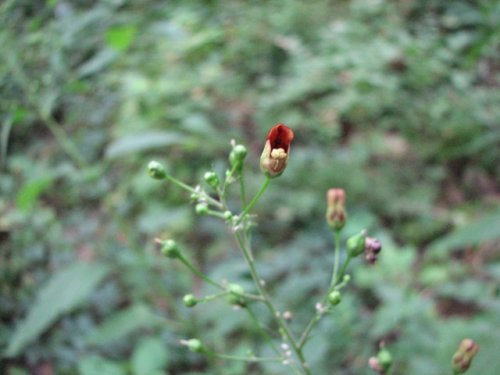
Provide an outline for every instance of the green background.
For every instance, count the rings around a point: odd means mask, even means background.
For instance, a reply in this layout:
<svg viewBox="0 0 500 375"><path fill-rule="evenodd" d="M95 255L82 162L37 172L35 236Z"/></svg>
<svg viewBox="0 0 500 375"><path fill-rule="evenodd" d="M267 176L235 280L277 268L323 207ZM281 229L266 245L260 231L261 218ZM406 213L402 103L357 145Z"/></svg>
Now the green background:
<svg viewBox="0 0 500 375"><path fill-rule="evenodd" d="M243 313L221 300L188 309L181 304L184 293L202 295L213 291L174 262L162 257L152 239L175 238L189 257L207 274L252 288L249 274L223 221L196 215L187 192L147 178L146 165L153 158L165 164L172 175L192 185L201 184L203 173L212 168L223 177L232 138L248 147L246 178L248 192L255 193L264 179L257 165L268 129L280 121L295 131L288 168L269 188L255 210L259 220L253 237L258 266L280 309L293 311L292 329L297 332L304 327L329 280L333 255L331 235L324 220L326 190L335 186L346 189L349 220L344 232L346 236L366 227L384 246L378 265L371 267L360 259L352 263L352 281L336 311L321 322L305 352L315 374L371 374L366 363L383 339L394 357L393 375L450 374L449 362L461 339L469 336L481 345L472 367L472 374L496 375L500 366L500 288L500 6L497 1L435 0L294 1L26 0L5 0L0 5L0 163L0 372L8 374L154 375L159 374L287 374L287 367L214 361L187 351L178 340L196 336L215 351L244 355L249 349L262 356L270 352ZM238 210L236 184L229 204ZM264 309L255 308L264 323L270 320Z"/></svg>

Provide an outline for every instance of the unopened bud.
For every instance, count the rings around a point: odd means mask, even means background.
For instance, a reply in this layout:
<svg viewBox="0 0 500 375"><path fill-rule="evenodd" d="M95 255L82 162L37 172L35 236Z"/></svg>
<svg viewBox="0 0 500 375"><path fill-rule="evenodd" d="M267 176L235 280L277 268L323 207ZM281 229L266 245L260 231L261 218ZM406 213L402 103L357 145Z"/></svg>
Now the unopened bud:
<svg viewBox="0 0 500 375"><path fill-rule="evenodd" d="M202 342L198 339L193 339L195 338L185 341L181 342L188 347L188 349L192 351L192 352L196 352L200 353L204 351L204 348Z"/></svg>
<svg viewBox="0 0 500 375"><path fill-rule="evenodd" d="M200 215L207 214L208 212L208 205L205 203L198 203L195 208L196 213Z"/></svg>
<svg viewBox="0 0 500 375"><path fill-rule="evenodd" d="M242 286L238 284L231 284L228 286L229 294L227 295L227 299L230 304L240 306L244 306L245 304L245 300L243 296L242 295L244 294L244 290Z"/></svg>
<svg viewBox="0 0 500 375"><path fill-rule="evenodd" d="M247 149L244 145L238 144L236 145L235 145L230 153L229 158L230 164L235 170L239 171L243 168L243 164L245 159L247 155Z"/></svg>
<svg viewBox="0 0 500 375"><path fill-rule="evenodd" d="M188 294L183 297L183 302L186 307L191 308L195 306L198 302L198 300L192 294Z"/></svg>
<svg viewBox="0 0 500 375"><path fill-rule="evenodd" d="M454 355L451 362L453 370L455 374L461 374L466 372L469 368L473 359L477 353L479 349L479 345L470 339L465 339L461 341L461 342L457 351Z"/></svg>
<svg viewBox="0 0 500 375"><path fill-rule="evenodd" d="M341 302L342 298L341 293L337 290L335 290L328 294L328 302L332 305L334 306L339 304Z"/></svg>
<svg viewBox="0 0 500 375"><path fill-rule="evenodd" d="M228 210L224 212L223 215L225 219L226 220L230 220L233 216L231 212L231 211Z"/></svg>
<svg viewBox="0 0 500 375"><path fill-rule="evenodd" d="M260 160L260 167L263 173L268 177L272 178L280 176L282 174L286 167L289 156L290 149L290 145L294 137L294 134L292 130L283 124L278 124L271 128L267 136L266 142Z"/></svg>
<svg viewBox="0 0 500 375"><path fill-rule="evenodd" d="M379 351L376 357L369 358L368 364L371 369L375 372L380 375L386 375L392 365L392 357L390 353L386 348L382 347Z"/></svg>
<svg viewBox="0 0 500 375"><path fill-rule="evenodd" d="M366 233L365 231L361 231L361 232L348 238L347 243L346 241L346 246L348 254L352 257L356 257L362 253L363 253L365 249L365 245Z"/></svg>
<svg viewBox="0 0 500 375"><path fill-rule="evenodd" d="M382 347L379 352L377 356L380 365L384 373L386 373L392 365L392 356L388 350L384 347Z"/></svg>
<svg viewBox="0 0 500 375"><path fill-rule="evenodd" d="M217 188L219 184L219 179L216 173L212 171L209 171L205 173L203 177L204 179L207 184L214 188Z"/></svg>
<svg viewBox="0 0 500 375"><path fill-rule="evenodd" d="M335 230L339 230L343 228L347 220L347 216L345 207L346 201L346 195L344 190L336 188L334 189L329 189L327 193L327 204L326 219L330 227Z"/></svg>
<svg viewBox="0 0 500 375"><path fill-rule="evenodd" d="M161 250L162 254L169 258L175 258L179 257L180 253L177 244L174 240L170 239L169 240L163 241Z"/></svg>
<svg viewBox="0 0 500 375"><path fill-rule="evenodd" d="M166 173L164 168L162 164L156 161L150 161L148 165L148 173L151 178L161 180L165 178L166 177Z"/></svg>

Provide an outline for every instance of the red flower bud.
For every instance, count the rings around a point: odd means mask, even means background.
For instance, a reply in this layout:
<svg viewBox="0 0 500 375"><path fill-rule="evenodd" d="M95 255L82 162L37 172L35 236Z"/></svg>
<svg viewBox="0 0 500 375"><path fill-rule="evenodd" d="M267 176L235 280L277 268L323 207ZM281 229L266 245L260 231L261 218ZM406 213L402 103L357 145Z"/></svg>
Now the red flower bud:
<svg viewBox="0 0 500 375"><path fill-rule="evenodd" d="M290 149L290 145L294 137L294 134L292 130L283 124L278 124L271 128L267 136L265 146L260 159L260 167L263 173L272 178L277 177L282 174L287 164Z"/></svg>
<svg viewBox="0 0 500 375"><path fill-rule="evenodd" d="M335 189L329 189L327 193L327 206L326 219L329 225L332 229L339 230L343 228L346 222L347 218L346 209L345 211L346 195L344 189L333 188Z"/></svg>

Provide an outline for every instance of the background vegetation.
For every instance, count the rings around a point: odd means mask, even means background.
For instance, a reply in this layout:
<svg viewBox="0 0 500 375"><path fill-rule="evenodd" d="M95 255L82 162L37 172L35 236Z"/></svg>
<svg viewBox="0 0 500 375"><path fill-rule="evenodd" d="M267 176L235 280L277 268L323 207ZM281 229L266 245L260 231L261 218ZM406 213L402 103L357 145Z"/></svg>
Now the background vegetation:
<svg viewBox="0 0 500 375"><path fill-rule="evenodd" d="M267 130L279 121L297 132L286 174L274 182L258 206L259 225L255 239L259 266L281 308L292 310L298 328L314 313L314 305L329 279L332 242L324 219L326 190L333 186L347 189L350 233L361 227L369 228L385 245L380 261L375 268L355 261L350 287L336 313L321 323L306 353L316 374L370 374L366 364L381 339L386 341L395 359L394 374L448 374L450 358L463 336L475 339L481 348L471 373L497 375L500 337L500 105L500 4L493 0L244 1L76 0L4 0L0 5L0 114L1 118L0 227L0 372L11 375L34 374L120 375L125 374L283 374L283 367L210 362L178 345L181 338L198 337L217 351L267 353L245 315L222 301L187 310L180 297L188 292L204 293L205 286L157 253L152 238L176 238L196 263L212 276L250 285L241 257L220 221L196 216L185 192L148 179L145 166L152 157L165 163L174 176L195 185L211 166L223 174L231 138L249 146L248 190L255 191L263 179L258 170L258 159Z"/></svg>

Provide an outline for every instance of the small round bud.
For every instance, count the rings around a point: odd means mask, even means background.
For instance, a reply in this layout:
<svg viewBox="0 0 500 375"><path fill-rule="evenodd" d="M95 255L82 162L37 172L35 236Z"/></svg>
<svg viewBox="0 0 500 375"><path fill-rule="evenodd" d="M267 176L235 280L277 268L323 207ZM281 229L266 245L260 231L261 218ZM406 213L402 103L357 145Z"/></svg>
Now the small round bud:
<svg viewBox="0 0 500 375"><path fill-rule="evenodd" d="M192 294L188 294L183 297L183 302L186 307L191 308L197 305L198 301Z"/></svg>
<svg viewBox="0 0 500 375"><path fill-rule="evenodd" d="M179 257L180 253L177 244L174 240L170 239L169 240L163 241L161 251L163 255L169 258L175 258Z"/></svg>
<svg viewBox="0 0 500 375"><path fill-rule="evenodd" d="M219 185L219 179L216 173L212 171L209 171L205 173L203 177L205 181L209 185L214 188L217 188Z"/></svg>
<svg viewBox="0 0 500 375"><path fill-rule="evenodd" d="M350 257L356 257L365 251L365 243L366 235L365 231L361 231L361 232L357 234L352 236L347 240L346 245L347 251Z"/></svg>
<svg viewBox="0 0 500 375"><path fill-rule="evenodd" d="M244 294L244 290L242 286L238 284L230 284L228 287L229 293L227 296L227 300L230 304L234 305L243 306L245 305L245 300L243 296L242 295Z"/></svg>
<svg viewBox="0 0 500 375"><path fill-rule="evenodd" d="M162 164L156 161L150 161L148 165L148 173L151 178L161 180L165 178L166 177L166 173L164 168Z"/></svg>
<svg viewBox="0 0 500 375"><path fill-rule="evenodd" d="M392 356L389 351L385 348L381 348L377 356L378 362L384 373L388 371L392 364Z"/></svg>
<svg viewBox="0 0 500 375"><path fill-rule="evenodd" d="M205 203L198 203L195 208L196 213L200 215L207 214L208 212L208 205Z"/></svg>
<svg viewBox="0 0 500 375"><path fill-rule="evenodd" d="M341 302L342 298L341 293L337 290L335 290L328 294L328 302L332 305L334 306L339 304Z"/></svg>
<svg viewBox="0 0 500 375"><path fill-rule="evenodd" d="M203 352L204 348L203 345L200 340L196 339L189 339L185 343L189 350L190 350L193 352L199 352L197 353Z"/></svg>
<svg viewBox="0 0 500 375"><path fill-rule="evenodd" d="M230 153L229 158L230 164L235 170L240 171L243 167L243 163L247 154L247 150L245 146L238 144L239 145L235 145Z"/></svg>
<svg viewBox="0 0 500 375"><path fill-rule="evenodd" d="M223 214L223 215L225 219L225 220L229 220L232 219L233 215L232 215L231 211L225 211Z"/></svg>
<svg viewBox="0 0 500 375"><path fill-rule="evenodd" d="M242 161L246 158L247 154L247 149L244 145L238 144L236 145L235 145L232 151L234 152L235 156L238 160Z"/></svg>

